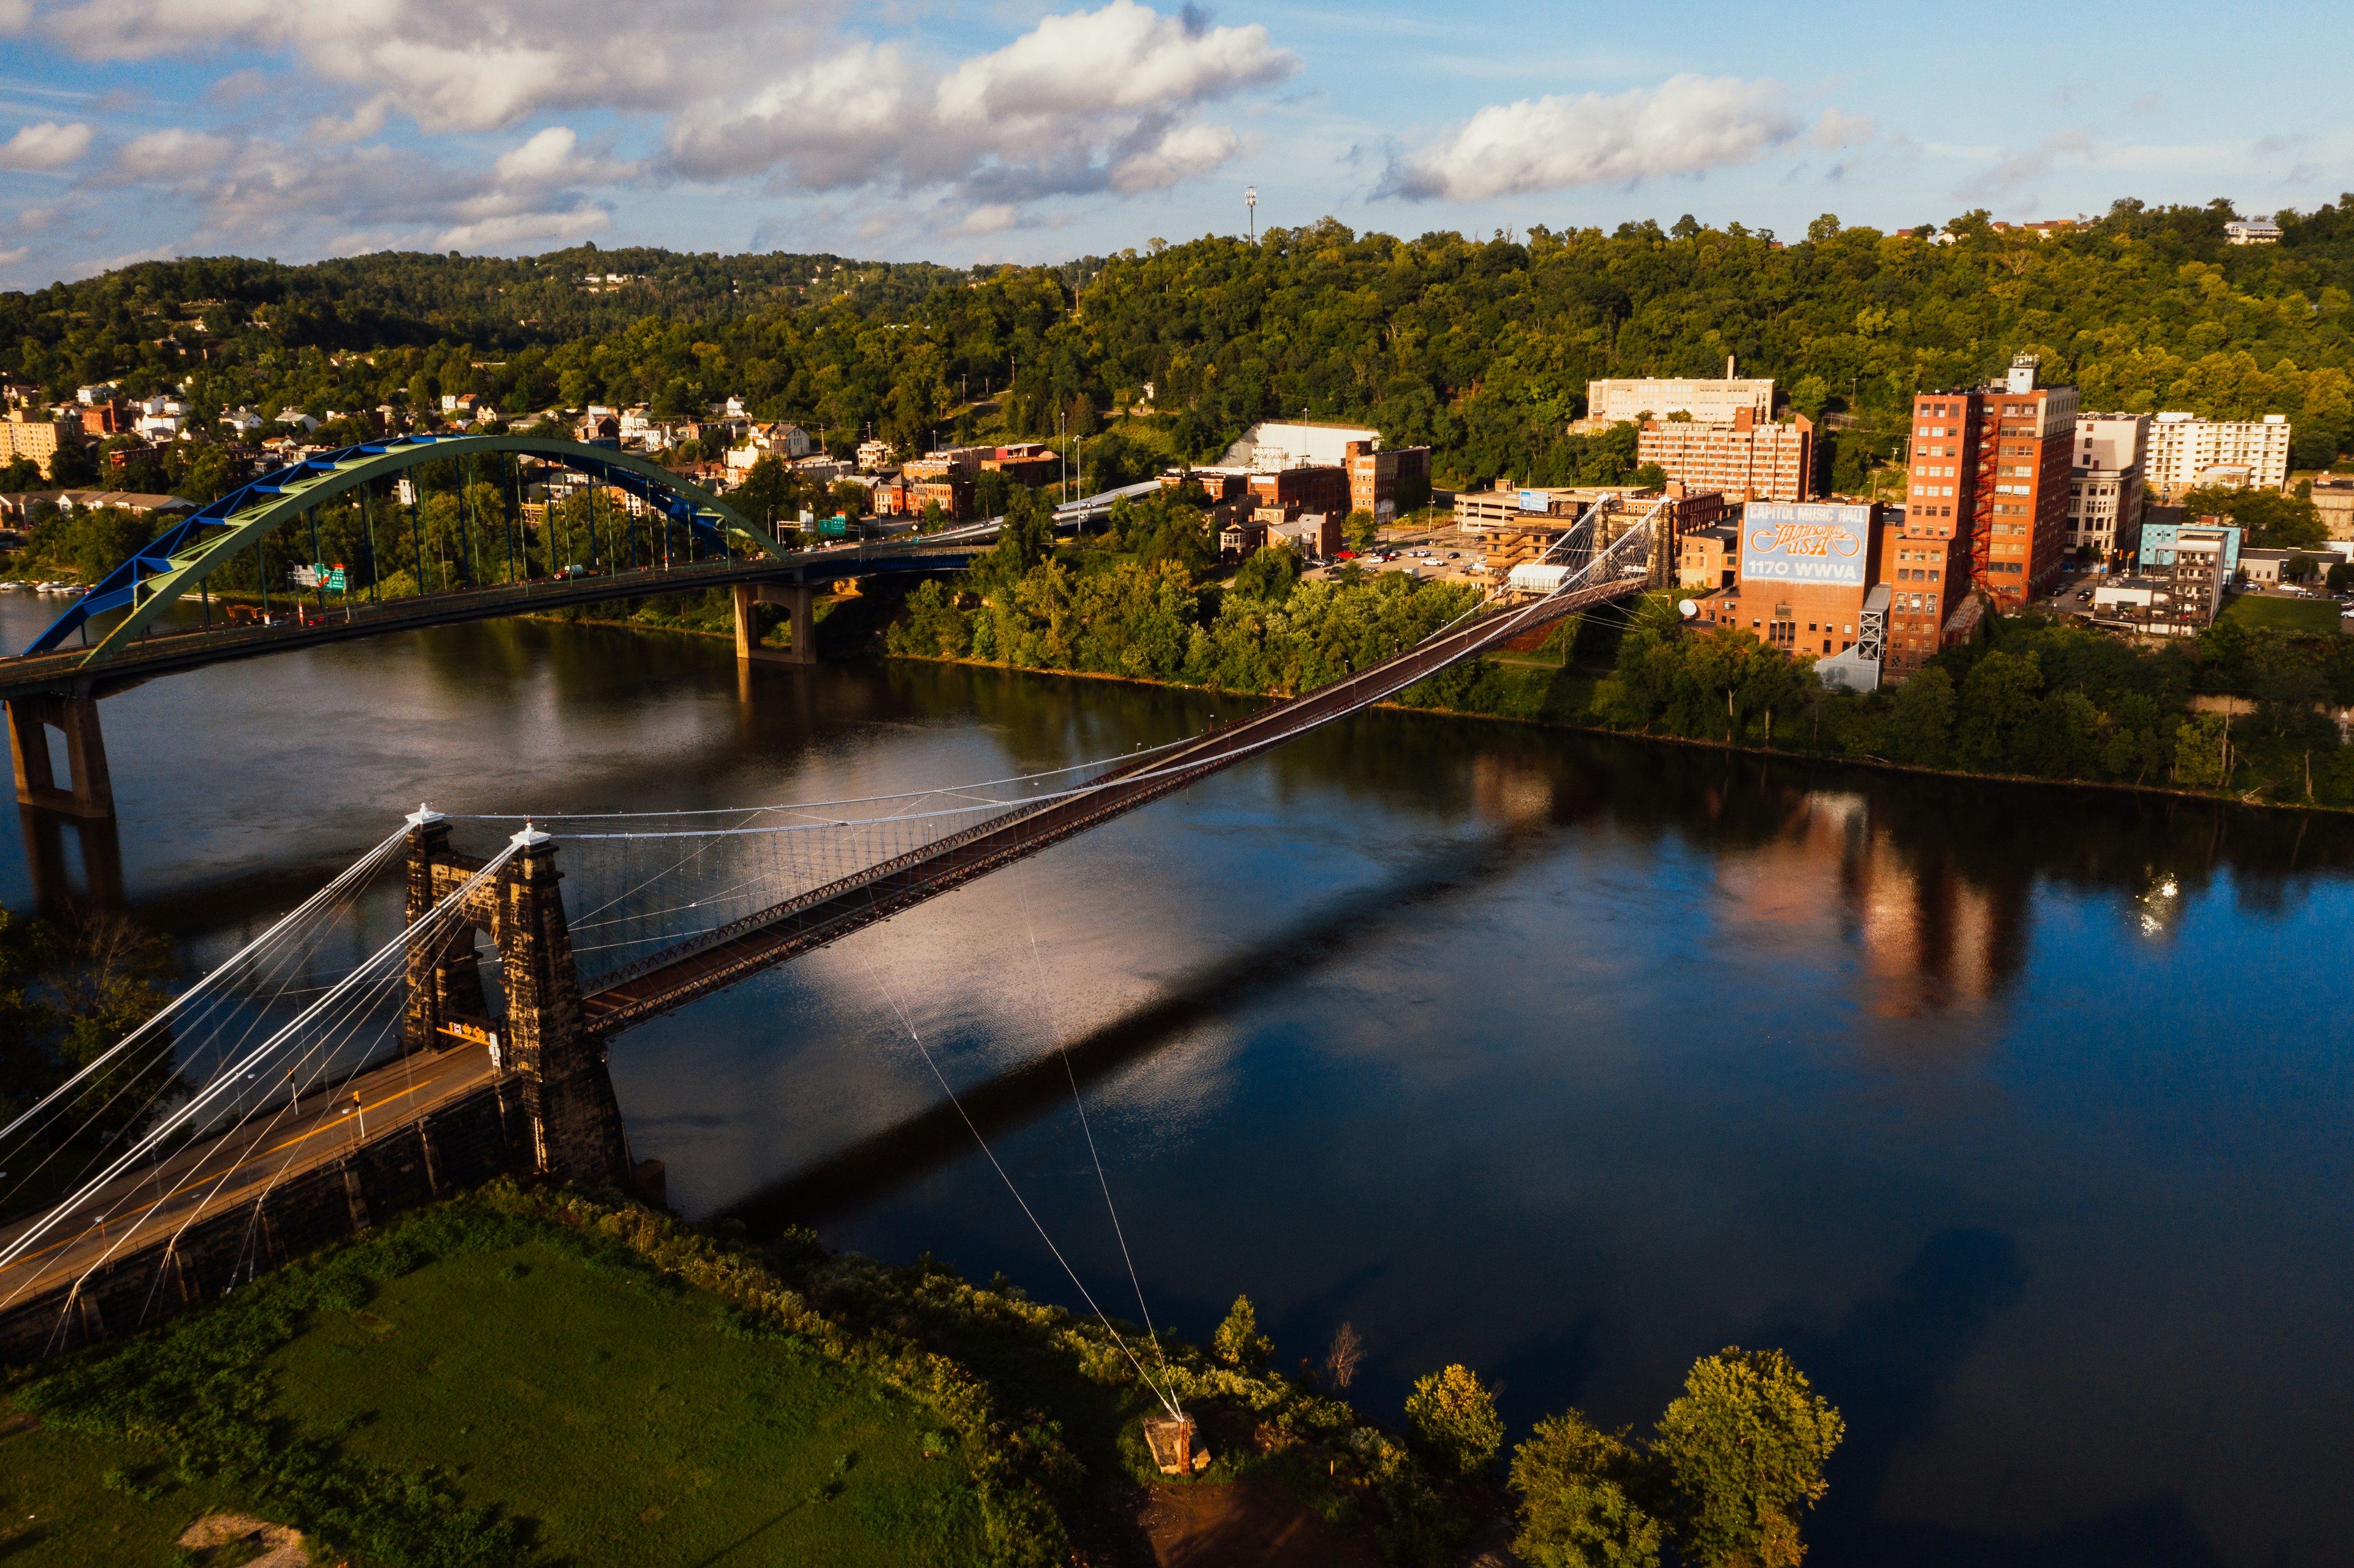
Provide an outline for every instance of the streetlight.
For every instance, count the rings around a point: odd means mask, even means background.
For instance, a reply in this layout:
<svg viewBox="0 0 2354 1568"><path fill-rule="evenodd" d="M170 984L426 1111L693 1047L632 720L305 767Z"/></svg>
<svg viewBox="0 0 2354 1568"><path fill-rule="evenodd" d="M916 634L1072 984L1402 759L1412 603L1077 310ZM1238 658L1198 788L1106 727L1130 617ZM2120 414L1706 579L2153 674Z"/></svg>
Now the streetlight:
<svg viewBox="0 0 2354 1568"><path fill-rule="evenodd" d="M1257 198L1255 186L1247 186L1245 195L1247 219L1249 226L1249 238L1255 244L1255 213Z"/></svg>

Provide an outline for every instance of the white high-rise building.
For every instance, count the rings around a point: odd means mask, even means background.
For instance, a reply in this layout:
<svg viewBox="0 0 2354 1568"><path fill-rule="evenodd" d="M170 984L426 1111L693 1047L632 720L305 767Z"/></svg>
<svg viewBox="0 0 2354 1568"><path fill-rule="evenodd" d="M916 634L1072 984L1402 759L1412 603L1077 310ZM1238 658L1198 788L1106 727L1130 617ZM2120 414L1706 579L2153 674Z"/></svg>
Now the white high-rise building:
<svg viewBox="0 0 2354 1568"><path fill-rule="evenodd" d="M1740 412L1746 410L1755 425L1765 426L1773 419L1775 381L1771 378L1639 378L1589 380L1587 413L1577 429L1603 429L1616 423L1681 414L1701 424L1732 426Z"/></svg>
<svg viewBox="0 0 2354 1568"><path fill-rule="evenodd" d="M2148 486L2168 499L2209 483L2244 483L2248 488L2278 488L2286 481L2293 429L2285 415L2271 414L2252 421L2212 421L2187 412L2158 413L2150 425L2146 468Z"/></svg>

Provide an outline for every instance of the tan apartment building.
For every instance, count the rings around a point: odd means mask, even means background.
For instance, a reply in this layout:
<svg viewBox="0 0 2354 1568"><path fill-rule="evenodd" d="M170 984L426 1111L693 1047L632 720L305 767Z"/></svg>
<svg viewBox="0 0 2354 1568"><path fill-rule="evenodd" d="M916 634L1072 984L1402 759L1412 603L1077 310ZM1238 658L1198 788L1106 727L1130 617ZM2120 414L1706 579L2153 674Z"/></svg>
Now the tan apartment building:
<svg viewBox="0 0 2354 1568"><path fill-rule="evenodd" d="M5 420L0 420L0 466L26 458L35 461L44 479L54 478L53 461L60 441L57 424L45 414L32 415L20 408L9 409Z"/></svg>
<svg viewBox="0 0 2354 1568"><path fill-rule="evenodd" d="M1644 424L1638 441L1638 462L1658 464L1670 480L1696 492L1719 492L1730 501L1803 502L1813 495L1814 426L1801 416L1785 423L1759 421L1749 408L1741 408L1729 424L1711 424L1693 419L1654 419Z"/></svg>

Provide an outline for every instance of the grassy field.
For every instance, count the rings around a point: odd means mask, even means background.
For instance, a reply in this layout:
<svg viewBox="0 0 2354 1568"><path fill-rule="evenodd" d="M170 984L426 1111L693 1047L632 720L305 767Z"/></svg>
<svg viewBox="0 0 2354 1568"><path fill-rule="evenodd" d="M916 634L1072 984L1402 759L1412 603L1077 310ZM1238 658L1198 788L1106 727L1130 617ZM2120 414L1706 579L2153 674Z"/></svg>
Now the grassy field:
<svg viewBox="0 0 2354 1568"><path fill-rule="evenodd" d="M2265 627L2294 633L2329 634L2341 630L2340 607L2332 600L2262 597L2249 593L2238 596L2226 607L2222 617L2253 627Z"/></svg>
<svg viewBox="0 0 2354 1568"><path fill-rule="evenodd" d="M369 1268L366 1245L345 1253L344 1271L289 1282L299 1309L272 1315L268 1286L249 1307L236 1298L92 1362L63 1401L27 1396L54 1425L8 1416L0 1451L0 1558L13 1564L166 1563L177 1534L199 1515L223 1507L281 1521L323 1523L355 1563L912 1563L974 1562L983 1554L981 1509L955 1440L923 1405L788 1335L734 1332L720 1301L659 1272L630 1267L509 1228L492 1237L441 1237L390 1267ZM243 1366L236 1352L274 1341ZM120 1436L154 1430L152 1446Z"/></svg>

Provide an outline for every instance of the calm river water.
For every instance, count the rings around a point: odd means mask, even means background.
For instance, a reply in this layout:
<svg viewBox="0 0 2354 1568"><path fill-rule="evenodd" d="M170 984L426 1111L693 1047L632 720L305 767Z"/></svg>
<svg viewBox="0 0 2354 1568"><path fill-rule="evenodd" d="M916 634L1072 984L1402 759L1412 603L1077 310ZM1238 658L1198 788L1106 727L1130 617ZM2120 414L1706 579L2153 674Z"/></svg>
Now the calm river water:
<svg viewBox="0 0 2354 1568"><path fill-rule="evenodd" d="M1115 1313L1138 1313L1062 1074L1034 1065L1067 1040L1152 1315L1197 1336L1247 1291L1287 1361L1313 1356L1345 1319L1369 1343L1363 1402L1392 1419L1412 1375L1458 1360L1498 1381L1515 1426L1574 1402L1606 1426L1654 1418L1693 1357L1732 1343L1787 1347L1850 1422L1813 1536L1816 1563L2297 1564L2345 1562L2354 1526L2349 1108L2354 1098L2354 836L2345 824L2123 797L1917 779L1387 713L1357 718L620 1040L612 1068L637 1153L667 1160L673 1202L690 1214L813 1223L831 1243L904 1262L924 1252L1076 1305L1076 1292L941 1097L875 980L883 973L1087 1287ZM517 623L384 640L163 680L106 702L123 895L196 969L315 887L424 798L446 810L649 810L814 798L1016 773L1174 737L1218 710L1210 698L1099 683L879 663L738 673L724 643ZM0 893L14 907L86 874L77 830L6 848ZM43 618L25 596L3 597L0 632L17 647Z"/></svg>

